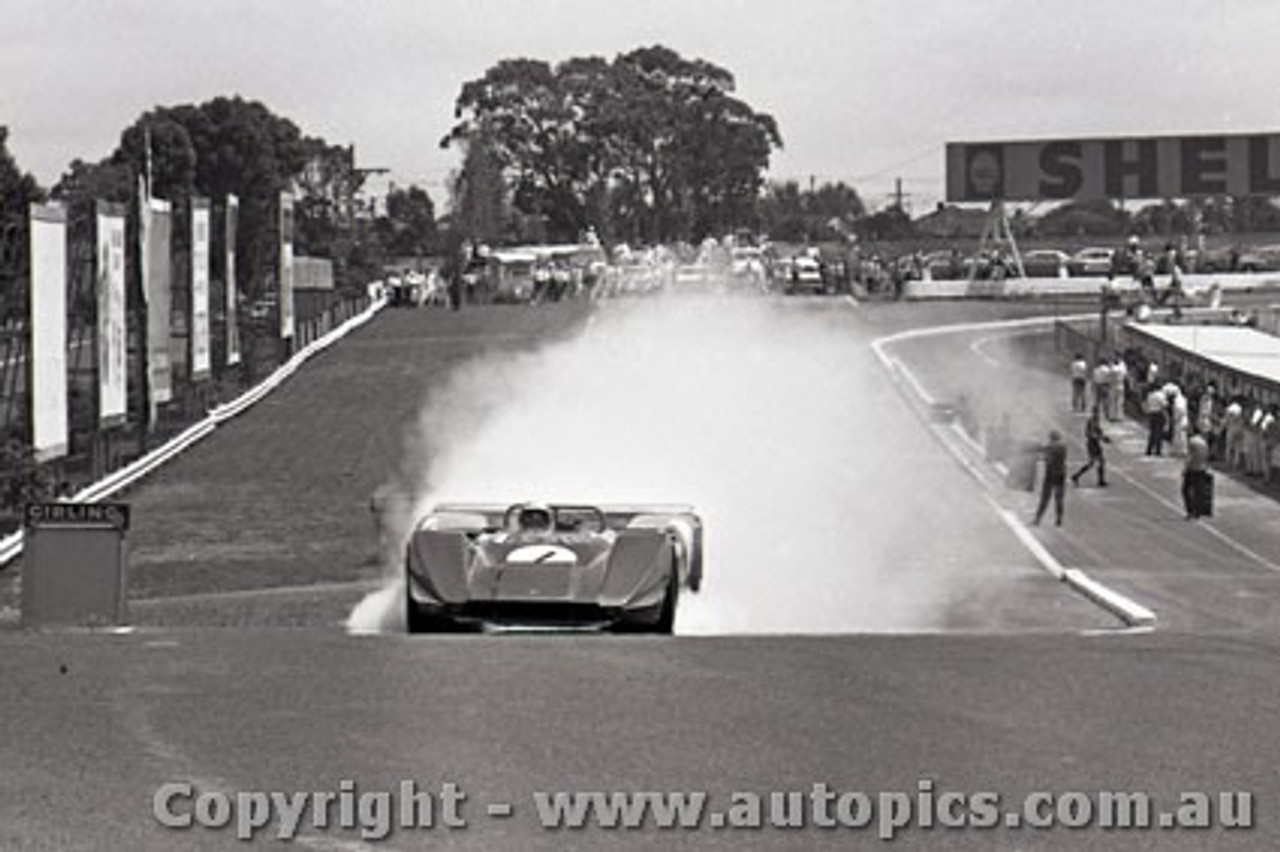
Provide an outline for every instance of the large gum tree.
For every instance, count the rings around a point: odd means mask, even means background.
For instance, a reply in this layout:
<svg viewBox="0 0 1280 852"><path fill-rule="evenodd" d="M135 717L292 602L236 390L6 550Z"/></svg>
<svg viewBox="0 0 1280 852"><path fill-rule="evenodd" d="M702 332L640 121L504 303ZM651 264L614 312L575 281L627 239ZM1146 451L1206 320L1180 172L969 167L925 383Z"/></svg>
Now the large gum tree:
<svg viewBox="0 0 1280 852"><path fill-rule="evenodd" d="M597 57L577 57L555 65L532 59L506 59L462 87L455 108L456 123L441 145L484 146L491 161L500 167L505 191L517 213L542 221L550 239L573 239L588 225L607 237L648 242L694 239L754 223L756 204L772 150L783 143L775 121L734 95L735 80L729 71L705 60L684 58L669 48L655 45L615 57L611 62Z"/></svg>

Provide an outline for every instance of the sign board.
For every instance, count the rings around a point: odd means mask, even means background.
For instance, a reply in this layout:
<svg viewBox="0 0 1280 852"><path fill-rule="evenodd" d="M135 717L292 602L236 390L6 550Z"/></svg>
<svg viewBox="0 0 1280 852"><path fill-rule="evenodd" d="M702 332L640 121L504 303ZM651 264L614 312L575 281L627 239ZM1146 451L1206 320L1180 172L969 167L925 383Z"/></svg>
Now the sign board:
<svg viewBox="0 0 1280 852"><path fill-rule="evenodd" d="M29 627L58 626L109 626L123 623L125 615L125 534L129 525L129 506L124 504L35 503L25 506L22 584L22 623Z"/></svg>
<svg viewBox="0 0 1280 852"><path fill-rule="evenodd" d="M190 315L191 379L198 381L209 378L211 374L210 303L210 267L211 209L208 199L192 198L190 202L190 230L191 264Z"/></svg>
<svg viewBox="0 0 1280 852"><path fill-rule="evenodd" d="M104 426L121 426L127 418L127 358L125 264L125 212L122 206L99 201L96 207L97 264L96 277L98 315L97 320L98 349L97 364L99 387L99 421Z"/></svg>
<svg viewBox="0 0 1280 852"><path fill-rule="evenodd" d="M30 312L31 334L30 401L32 425L32 446L38 462L66 456L69 440L68 412L67 261L67 218L65 208L59 204L31 204L30 209Z"/></svg>
<svg viewBox="0 0 1280 852"><path fill-rule="evenodd" d="M959 143L946 145L946 197L951 202L998 201L1052 201L1136 198L1184 198L1221 195L1256 196L1280 195L1280 133L1272 134L1209 135Z"/></svg>
<svg viewBox="0 0 1280 852"><path fill-rule="evenodd" d="M147 307L147 369L151 426L156 422L158 405L170 402L172 398L172 373L170 315L171 311L171 204L167 200L148 199L145 217L145 236L143 254L146 270L144 278L144 296Z"/></svg>
<svg viewBox="0 0 1280 852"><path fill-rule="evenodd" d="M225 235L223 244L225 261L224 274L225 281L226 353L226 366L233 366L239 363L241 359L238 312L239 292L237 281L236 253L239 201L237 195L228 195L226 201Z"/></svg>
<svg viewBox="0 0 1280 852"><path fill-rule="evenodd" d="M295 330L293 297L294 281L294 256L293 251L295 219L294 200L292 195L283 191L280 195L279 212L280 217L279 228L280 237L278 283L279 336L284 339L294 338Z"/></svg>

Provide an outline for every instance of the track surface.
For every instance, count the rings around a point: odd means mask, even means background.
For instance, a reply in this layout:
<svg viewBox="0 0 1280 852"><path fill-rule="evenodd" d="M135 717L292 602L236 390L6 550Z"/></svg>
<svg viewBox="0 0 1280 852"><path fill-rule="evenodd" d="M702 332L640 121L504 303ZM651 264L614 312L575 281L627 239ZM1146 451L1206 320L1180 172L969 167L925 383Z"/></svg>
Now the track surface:
<svg viewBox="0 0 1280 852"><path fill-rule="evenodd" d="M304 370L276 394L130 494L138 524L133 532L134 634L0 632L8 736L0 747L0 849L222 849L238 845L228 831L165 831L151 817L151 796L166 781L188 781L205 790L334 790L347 778L364 790L391 789L410 778L427 790L452 780L470 795L466 830L403 831L370 846L351 833L310 830L288 849L877 848L873 835L836 830L547 831L537 826L529 796L552 790L704 790L718 798L734 790L916 790L921 779L936 779L937 790L996 791L1011 801L1029 791L1142 790L1165 802L1176 791L1252 790L1258 828L1235 833L1075 830L909 830L885 848L1006 849L1259 849L1277 846L1274 718L1280 699L1269 543L1275 538L1262 497L1225 481L1214 532L1184 522L1169 502L1173 468L1134 460L1125 434L1112 452L1119 484L1104 495L1084 488L1069 495L1068 526L1039 534L1063 564L1080 566L1159 611L1162 626L1147 636L1116 632L1116 620L1049 579L975 495L979 491L883 376L869 389L868 428L887 430L886 452L938 485L921 535L904 543L904 558L926 568L951 530L948 571L975 571L983 591L951 596L938 622L898 635L631 638L346 636L335 626L380 577L379 554L366 500L393 473L407 423L447 368L492 347L524 349L577 330L584 316L559 308L537 311L389 312ZM934 338L898 352L938 396L983 392L981 365L997 370L1001 382L1048 388L1028 409L1026 429L1074 425L1058 389L1020 348L1012 361L979 334L961 342ZM861 306L797 300L785 310L831 312L832 322L879 335L910 327L1027 312L998 306ZM510 818L486 818L484 804L512 802ZM1025 497L1001 498L1025 513Z"/></svg>

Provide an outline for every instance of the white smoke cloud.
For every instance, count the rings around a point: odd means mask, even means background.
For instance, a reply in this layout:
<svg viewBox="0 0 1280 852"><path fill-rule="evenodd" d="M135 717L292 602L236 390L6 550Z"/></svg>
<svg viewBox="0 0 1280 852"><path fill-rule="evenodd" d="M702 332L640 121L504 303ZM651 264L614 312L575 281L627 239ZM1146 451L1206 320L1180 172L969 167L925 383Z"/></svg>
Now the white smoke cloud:
<svg viewBox="0 0 1280 852"><path fill-rule="evenodd" d="M901 556L917 528L920 506L933 500L927 483L912 482L875 434L886 416L870 412L893 394L851 317L832 300L674 297L604 303L582 334L530 353L483 356L461 367L428 400L408 441L402 474L412 493L394 517L388 539L390 574L399 575L401 548L411 520L441 501L655 502L692 504L705 521L706 578L703 593L683 595L677 625L678 632L840 632L936 628L950 590L943 573L912 568ZM371 629L387 620L377 605L366 603L352 625ZM401 590L383 593L382 604L398 608Z"/></svg>

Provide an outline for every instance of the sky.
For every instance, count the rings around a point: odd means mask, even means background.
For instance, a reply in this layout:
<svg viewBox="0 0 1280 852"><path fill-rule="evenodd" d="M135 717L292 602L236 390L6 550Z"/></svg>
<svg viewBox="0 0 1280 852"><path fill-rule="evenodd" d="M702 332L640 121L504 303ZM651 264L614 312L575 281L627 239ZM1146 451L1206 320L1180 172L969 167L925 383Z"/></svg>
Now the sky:
<svg viewBox="0 0 1280 852"><path fill-rule="evenodd" d="M355 144L358 166L390 168L389 181L423 186L442 207L460 155L437 144L453 124L453 105L462 85L504 58L526 57L556 62L576 56L617 54L656 43L716 63L735 74L738 97L778 120L785 146L771 157L770 179L850 183L874 210L890 202L900 177L906 205L916 213L929 211L943 194L945 142L1279 130L1280 3L1270 0L634 0L68 0L3 0L0 23L0 124L9 127L8 147L20 167L51 187L74 158L94 162L112 153L124 129L152 107L199 103L225 94L256 100L331 144Z"/></svg>

